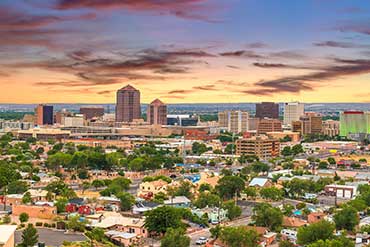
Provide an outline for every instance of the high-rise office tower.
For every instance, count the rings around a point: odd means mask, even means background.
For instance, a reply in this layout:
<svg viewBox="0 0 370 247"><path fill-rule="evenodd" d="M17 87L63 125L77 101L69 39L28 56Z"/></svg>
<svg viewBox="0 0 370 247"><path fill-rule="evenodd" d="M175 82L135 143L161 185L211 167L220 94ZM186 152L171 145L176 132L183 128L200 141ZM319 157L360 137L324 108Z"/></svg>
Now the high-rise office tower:
<svg viewBox="0 0 370 247"><path fill-rule="evenodd" d="M235 133L239 133L248 131L248 122L249 116L248 112L238 111L223 111L225 112L220 112L218 113L219 125L221 127L225 127L230 132Z"/></svg>
<svg viewBox="0 0 370 247"><path fill-rule="evenodd" d="M40 104L35 109L35 124L38 125L52 125L54 121L53 120L53 106L51 106Z"/></svg>
<svg viewBox="0 0 370 247"><path fill-rule="evenodd" d="M140 91L136 89L132 86L131 85L127 85L117 91L116 100L116 122L133 122L134 119L140 119L141 117L140 95Z"/></svg>
<svg viewBox="0 0 370 247"><path fill-rule="evenodd" d="M256 104L256 113L255 117L258 118L262 119L265 118L278 119L279 117L279 105L273 102L264 102Z"/></svg>
<svg viewBox="0 0 370 247"><path fill-rule="evenodd" d="M153 100L148 106L147 111L147 121L149 124L160 125L167 125L167 105L158 99Z"/></svg>
<svg viewBox="0 0 370 247"><path fill-rule="evenodd" d="M283 120L284 125L292 125L293 120L294 121L298 121L300 117L304 115L304 105L303 103L295 102L284 103L284 122Z"/></svg>

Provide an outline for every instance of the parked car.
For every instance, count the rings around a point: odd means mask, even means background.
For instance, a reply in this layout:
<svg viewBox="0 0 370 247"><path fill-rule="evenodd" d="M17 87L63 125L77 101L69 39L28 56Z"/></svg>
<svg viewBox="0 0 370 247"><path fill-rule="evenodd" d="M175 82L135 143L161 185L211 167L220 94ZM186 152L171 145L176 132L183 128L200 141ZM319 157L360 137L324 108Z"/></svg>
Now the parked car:
<svg viewBox="0 0 370 247"><path fill-rule="evenodd" d="M196 241L196 245L203 245L207 243L208 242L208 238L204 237L198 237L200 238Z"/></svg>

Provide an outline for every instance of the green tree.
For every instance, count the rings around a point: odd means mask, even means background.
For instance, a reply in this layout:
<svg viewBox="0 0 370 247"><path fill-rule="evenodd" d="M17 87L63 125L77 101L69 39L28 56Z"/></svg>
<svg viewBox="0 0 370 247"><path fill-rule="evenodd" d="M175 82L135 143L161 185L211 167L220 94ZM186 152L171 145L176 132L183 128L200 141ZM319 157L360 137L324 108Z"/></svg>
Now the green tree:
<svg viewBox="0 0 370 247"><path fill-rule="evenodd" d="M318 241L308 245L306 246L310 247L353 247L355 246L354 242L347 238L343 236L338 238L329 240L330 239L322 240L318 240Z"/></svg>
<svg viewBox="0 0 370 247"><path fill-rule="evenodd" d="M118 177L112 180L111 181L105 190L101 191L100 194L105 196L116 195L123 191L127 191L128 190L131 183L131 180L128 179L123 177Z"/></svg>
<svg viewBox="0 0 370 247"><path fill-rule="evenodd" d="M32 200L30 192L26 192L23 196L22 198L22 202L23 204L27 204L32 202Z"/></svg>
<svg viewBox="0 0 370 247"><path fill-rule="evenodd" d="M145 164L144 165L145 161L142 157L141 157L138 157L130 161L128 165L130 170L135 171L143 171L145 167L144 168Z"/></svg>
<svg viewBox="0 0 370 247"><path fill-rule="evenodd" d="M328 162L324 161L320 161L318 168L321 169L328 169L328 164L329 166Z"/></svg>
<svg viewBox="0 0 370 247"><path fill-rule="evenodd" d="M307 245L313 243L317 241L322 240L332 239L334 235L333 234L335 227L332 223L331 223L327 221L323 220L318 222L307 226L300 227L298 230L297 236L297 240L298 244L303 245Z"/></svg>
<svg viewBox="0 0 370 247"><path fill-rule="evenodd" d="M265 188L261 188L261 190L259 192L261 197L265 199L270 200L277 201L283 199L283 191L275 187L267 187Z"/></svg>
<svg viewBox="0 0 370 247"><path fill-rule="evenodd" d="M226 227L222 228L220 234L219 238L226 244L230 247L257 247L258 245L258 235L256 231L254 230L249 230L242 226L239 226L235 227Z"/></svg>
<svg viewBox="0 0 370 247"><path fill-rule="evenodd" d="M22 247L31 247L35 246L38 242L38 236L37 231L33 226L32 224L28 224L28 226L23 230L22 235L22 241L19 245Z"/></svg>
<svg viewBox="0 0 370 247"><path fill-rule="evenodd" d="M29 219L29 215L26 213L24 212L20 214L19 217L20 222L23 223L27 222Z"/></svg>
<svg viewBox="0 0 370 247"><path fill-rule="evenodd" d="M211 191L213 189L211 185L207 183L204 183L200 184L198 191L200 192Z"/></svg>
<svg viewBox="0 0 370 247"><path fill-rule="evenodd" d="M226 199L231 199L235 196L240 196L240 192L245 188L245 183L243 179L237 176L225 176L220 179L219 179L218 183L215 188L218 192L221 198Z"/></svg>
<svg viewBox="0 0 370 247"><path fill-rule="evenodd" d="M181 221L181 212L176 208L168 206L162 206L149 211L145 213L146 218L145 219L145 225L149 232L155 232L160 234L166 232L168 228L173 228L175 229L184 227Z"/></svg>
<svg viewBox="0 0 370 247"><path fill-rule="evenodd" d="M336 164L336 160L332 157L328 157L327 160L329 164L334 165Z"/></svg>
<svg viewBox="0 0 370 247"><path fill-rule="evenodd" d="M180 228L178 229L169 228L165 234L161 241L161 247L175 247L173 246L180 247L189 247L190 245L190 237L189 237L186 235L184 230Z"/></svg>
<svg viewBox="0 0 370 247"><path fill-rule="evenodd" d="M255 187L250 186L246 187L243 191L243 192L247 197L254 198L257 196L257 189Z"/></svg>
<svg viewBox="0 0 370 247"><path fill-rule="evenodd" d="M188 198L192 198L193 195L191 191L193 187L193 184L191 182L187 181L181 181L181 182L179 186L176 190L175 195L178 196L184 196Z"/></svg>
<svg viewBox="0 0 370 247"><path fill-rule="evenodd" d="M207 150L208 152L208 149L205 144L197 142L194 142L192 145L192 153L196 155L200 155L206 152Z"/></svg>
<svg viewBox="0 0 370 247"><path fill-rule="evenodd" d="M194 206L198 208L212 207L216 207L220 205L221 203L221 198L216 194L215 194L208 192L202 192L198 197L193 203Z"/></svg>
<svg viewBox="0 0 370 247"><path fill-rule="evenodd" d="M283 219L283 214L279 208L271 206L271 205L266 203L262 203L257 205L256 205L253 210L253 214L252 218L257 226L261 226L266 227L273 231L277 230L281 227Z"/></svg>
<svg viewBox="0 0 370 247"><path fill-rule="evenodd" d="M72 156L71 160L69 164L69 168L74 169L86 169L88 165L88 157L86 153L80 151L76 151Z"/></svg>
<svg viewBox="0 0 370 247"><path fill-rule="evenodd" d="M301 144L297 144L293 146L292 149L291 148L293 154L296 155L300 153L303 153L304 152L303 147Z"/></svg>
<svg viewBox="0 0 370 247"><path fill-rule="evenodd" d="M336 227L338 230L342 230L344 229L349 231L353 231L355 227L359 222L359 218L356 209L351 207L346 207L341 210L337 212L334 216L334 220Z"/></svg>
<svg viewBox="0 0 370 247"><path fill-rule="evenodd" d="M62 153L63 152L58 152L56 153L48 156L48 157L46 161L46 166L47 164L48 169L54 170L58 170L60 166L61 167L69 167L72 157L70 154Z"/></svg>
<svg viewBox="0 0 370 247"><path fill-rule="evenodd" d="M97 189L105 186L105 185L104 181L99 179L96 179L92 181L91 185L94 187L95 187L96 190L99 190Z"/></svg>
<svg viewBox="0 0 370 247"><path fill-rule="evenodd" d="M251 167L252 171L256 173L262 173L260 172L264 173L269 171L269 165L263 162L257 161L253 163Z"/></svg>
<svg viewBox="0 0 370 247"><path fill-rule="evenodd" d="M85 230L86 225L86 221L81 221L79 215L75 215L77 216L72 216L68 217L67 225L68 229L75 231L84 232Z"/></svg>
<svg viewBox="0 0 370 247"><path fill-rule="evenodd" d="M292 151L290 146L285 146L281 152L283 156L288 156L292 155Z"/></svg>
<svg viewBox="0 0 370 247"><path fill-rule="evenodd" d="M287 240L283 240L279 242L279 247L294 247L295 245L291 242Z"/></svg>
<svg viewBox="0 0 370 247"><path fill-rule="evenodd" d="M66 208L66 206L68 203L68 199L63 197L61 197L57 199L55 203L56 209L57 207L57 212L60 213L65 212Z"/></svg>
<svg viewBox="0 0 370 247"><path fill-rule="evenodd" d="M242 212L242 209L238 206L234 204L236 203L232 200L225 202L223 206L224 209L227 210L227 217L231 220L232 220L240 216Z"/></svg>
<svg viewBox="0 0 370 247"><path fill-rule="evenodd" d="M9 183L7 187L8 187L8 194L22 194L26 192L29 188L29 185L24 181L13 181Z"/></svg>
<svg viewBox="0 0 370 247"><path fill-rule="evenodd" d="M127 192L120 192L117 196L118 199L120 199L121 210L124 211L132 210L131 209L132 207L135 202L135 197L129 193Z"/></svg>

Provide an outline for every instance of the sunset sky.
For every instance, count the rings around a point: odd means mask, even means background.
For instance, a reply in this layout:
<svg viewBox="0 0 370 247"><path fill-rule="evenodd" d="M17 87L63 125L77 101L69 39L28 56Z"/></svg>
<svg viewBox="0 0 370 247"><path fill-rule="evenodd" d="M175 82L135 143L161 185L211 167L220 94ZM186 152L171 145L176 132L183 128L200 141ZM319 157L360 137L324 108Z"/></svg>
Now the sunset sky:
<svg viewBox="0 0 370 247"><path fill-rule="evenodd" d="M336 0L54 0L0 0L0 67L1 103L115 103L115 91L128 83L141 90L142 102L146 103L156 98L168 103L233 102L288 101L297 100L307 102L370 102L370 0Z"/></svg>

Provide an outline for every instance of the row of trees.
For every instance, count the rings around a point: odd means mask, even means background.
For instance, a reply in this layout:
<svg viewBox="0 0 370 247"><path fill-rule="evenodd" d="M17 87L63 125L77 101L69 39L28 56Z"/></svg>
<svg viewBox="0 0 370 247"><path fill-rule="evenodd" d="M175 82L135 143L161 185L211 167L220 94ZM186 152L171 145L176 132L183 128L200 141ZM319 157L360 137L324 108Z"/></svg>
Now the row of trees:
<svg viewBox="0 0 370 247"><path fill-rule="evenodd" d="M171 168L175 165L173 164L182 162L182 158L178 155L178 151L173 152L166 150L157 150L153 144L149 144L136 149L135 149L133 154L127 155L122 151L107 154L102 151L104 150L97 148L81 147L77 150L67 151L71 148L64 146L64 150L60 150L57 148L55 153L50 154L46 162L46 164L49 169L56 170L61 166L69 170L94 169L111 170L117 168L123 168L134 171L140 171L158 169L163 166L167 168Z"/></svg>

